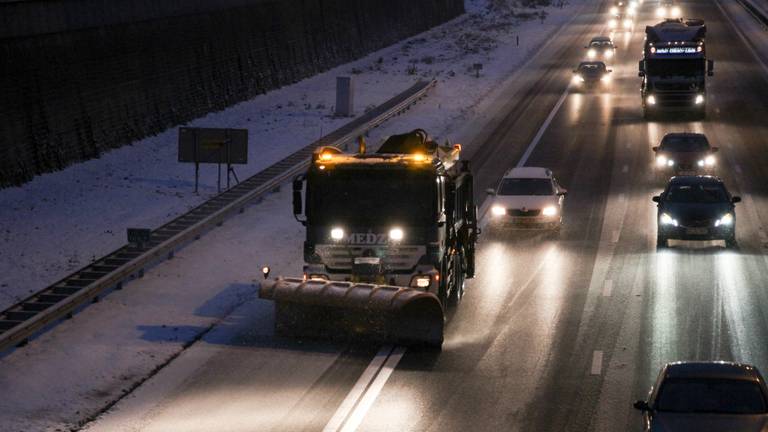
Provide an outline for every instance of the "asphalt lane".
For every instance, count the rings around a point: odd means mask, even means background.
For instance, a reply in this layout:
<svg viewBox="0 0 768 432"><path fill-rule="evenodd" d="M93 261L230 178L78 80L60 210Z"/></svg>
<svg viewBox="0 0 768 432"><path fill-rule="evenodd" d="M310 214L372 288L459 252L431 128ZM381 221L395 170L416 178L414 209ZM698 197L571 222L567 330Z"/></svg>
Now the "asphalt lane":
<svg viewBox="0 0 768 432"><path fill-rule="evenodd" d="M445 349L437 361L426 361L424 353L408 353L358 430L593 430L610 431L639 429L639 416L630 405L644 396L663 363L679 360L733 360L753 363L768 374L768 321L765 310L768 263L764 254L768 241L764 220L768 214L766 131L768 87L764 73L714 2L683 2L686 16L704 18L708 26L708 55L716 61L716 75L711 81L707 121L664 120L648 122L642 119L636 71L640 55L644 25L654 23L653 2L644 3L633 35L618 35L619 53L614 66L615 81L611 92L571 92L526 165L551 167L569 192L565 207L566 224L561 240L553 242L540 236L521 234L484 239L479 276L470 286L469 294L449 324ZM670 251L655 251L655 207L650 198L664 187L653 174L653 147L667 131L703 131L721 149L718 173L732 191L745 199L737 208L739 250L729 252L716 243L677 243ZM503 257L493 256L494 249L503 250ZM531 283L520 283L532 274Z"/></svg>
<svg viewBox="0 0 768 432"><path fill-rule="evenodd" d="M633 33L615 35L619 48L609 91L570 91L526 164L551 168L569 192L564 209L565 225L559 239L535 232L486 232L478 249L477 277L468 283L467 295L459 307L450 311L442 352L408 349L364 416L358 430L383 431L523 430L538 431L613 431L638 429L639 417L630 404L644 395L663 362L690 359L738 360L753 363L768 374L768 320L763 305L768 305L768 259L763 255L768 242L768 209L766 135L768 78L713 2L683 2L686 14L707 20L709 56L716 60L716 75L711 82L707 121L644 121L640 111L637 70L644 25L654 23L652 1L646 0ZM191 431L219 425L222 430L322 430L374 356L375 348L302 346L263 334L244 338L235 346L198 359L181 359L190 365L170 364L168 372L136 394L131 402L92 430L114 430L114 425L127 424L133 430L170 430L183 424ZM720 147L719 172L731 190L745 199L737 208L739 250L727 251L715 244L678 244L662 253L655 250L655 208L650 198L664 186L654 177L652 146L671 131L701 131ZM533 61L510 96L507 112L470 147L478 192L494 185L504 172L515 165L562 94L589 38L598 32L606 13L580 15L542 51L541 60Z"/></svg>

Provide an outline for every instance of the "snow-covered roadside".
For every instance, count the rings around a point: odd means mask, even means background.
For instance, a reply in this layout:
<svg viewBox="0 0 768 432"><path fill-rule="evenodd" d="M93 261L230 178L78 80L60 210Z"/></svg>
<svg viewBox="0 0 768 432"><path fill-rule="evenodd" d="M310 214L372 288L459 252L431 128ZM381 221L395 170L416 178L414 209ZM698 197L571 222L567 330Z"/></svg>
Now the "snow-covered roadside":
<svg viewBox="0 0 768 432"><path fill-rule="evenodd" d="M489 93L562 23L571 16L574 7L535 9L514 8L505 0L466 0L467 14L441 26L346 65L191 122L190 126L245 128L249 130L249 165L236 167L240 179L251 175L348 121L332 117L336 76L351 75L355 81L356 111L361 112L397 94L419 79L437 77L440 83L423 106L372 133L372 139L414 127L422 127L439 136L447 136L470 114L471 107ZM0 308L4 308L124 244L126 227L156 227L213 195L216 190L216 167L204 166L201 171L201 195L193 194L193 166L176 163L177 133L174 128L60 172L43 175L21 187L0 190ZM483 63L480 77L476 78L472 68L473 63Z"/></svg>

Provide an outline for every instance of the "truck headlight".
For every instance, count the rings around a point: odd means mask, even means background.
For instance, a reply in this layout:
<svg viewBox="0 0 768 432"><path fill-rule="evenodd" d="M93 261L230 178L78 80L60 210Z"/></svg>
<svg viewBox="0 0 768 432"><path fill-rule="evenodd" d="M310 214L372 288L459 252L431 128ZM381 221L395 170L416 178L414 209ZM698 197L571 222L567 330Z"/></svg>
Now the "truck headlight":
<svg viewBox="0 0 768 432"><path fill-rule="evenodd" d="M557 215L558 212L556 207L554 206L547 206L542 210L542 214L545 216L549 217Z"/></svg>
<svg viewBox="0 0 768 432"><path fill-rule="evenodd" d="M430 286L431 280L429 275L417 275L412 278L411 283L411 287L415 287L425 289L423 288L428 288Z"/></svg>
<svg viewBox="0 0 768 432"><path fill-rule="evenodd" d="M339 227L335 227L331 229L331 238L334 240L342 240L344 237L344 230Z"/></svg>
<svg viewBox="0 0 768 432"><path fill-rule="evenodd" d="M392 228L389 232L389 236L390 240L395 241L399 241L403 240L404 236L404 232L401 228L395 227L396 228Z"/></svg>
<svg viewBox="0 0 768 432"><path fill-rule="evenodd" d="M677 18L681 16L681 9L678 7L672 7L670 13L673 18Z"/></svg>
<svg viewBox="0 0 768 432"><path fill-rule="evenodd" d="M666 165L668 160L665 156L661 155L657 157L656 160L657 165L661 166L665 166Z"/></svg>
<svg viewBox="0 0 768 432"><path fill-rule="evenodd" d="M727 213L721 217L721 218L715 222L715 227L722 226L729 226L733 224L733 216L731 213Z"/></svg>
<svg viewBox="0 0 768 432"><path fill-rule="evenodd" d="M595 57L597 54L596 50L594 49L590 49L587 51L587 55L590 59Z"/></svg>
<svg viewBox="0 0 768 432"><path fill-rule="evenodd" d="M704 102L704 95L702 94L697 94L695 98L695 104L698 105L703 104Z"/></svg>
<svg viewBox="0 0 768 432"><path fill-rule="evenodd" d="M493 216L502 216L506 214L507 213L506 208L502 207L498 205L494 205L491 210Z"/></svg>
<svg viewBox="0 0 768 432"><path fill-rule="evenodd" d="M665 7L658 7L656 10L656 16L659 18L663 18L665 17L667 12Z"/></svg>
<svg viewBox="0 0 768 432"><path fill-rule="evenodd" d="M674 219L667 213L662 213L661 217L660 218L660 223L663 225L667 225L678 226L678 222Z"/></svg>
<svg viewBox="0 0 768 432"><path fill-rule="evenodd" d="M648 95L646 99L646 102L650 105L655 105L656 103L656 99L654 95Z"/></svg>
<svg viewBox="0 0 768 432"><path fill-rule="evenodd" d="M713 156L709 156L705 158L704 161L707 166L711 166L715 165L716 161L715 157Z"/></svg>

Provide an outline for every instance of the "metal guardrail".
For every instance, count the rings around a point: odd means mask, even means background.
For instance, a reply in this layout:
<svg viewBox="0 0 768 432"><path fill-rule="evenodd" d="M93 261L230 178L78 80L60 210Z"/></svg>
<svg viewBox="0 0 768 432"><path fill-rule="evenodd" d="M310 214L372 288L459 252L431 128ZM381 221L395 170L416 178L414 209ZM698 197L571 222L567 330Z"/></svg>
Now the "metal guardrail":
<svg viewBox="0 0 768 432"><path fill-rule="evenodd" d="M753 4L751 0L737 0L756 20L761 23L764 28L768 29L768 17L765 12Z"/></svg>
<svg viewBox="0 0 768 432"><path fill-rule="evenodd" d="M145 267L166 257L172 257L174 251L235 214L242 212L248 203L265 195L308 168L313 151L320 146L344 144L407 109L436 85L436 80L419 82L381 105L245 180L234 187L214 197L181 216L152 231L149 243L140 246L126 245L44 289L30 296L0 313L0 352L15 346L23 345L31 337L62 319L70 317L79 308L98 299L102 293L112 288L121 289L123 281L136 274L142 275Z"/></svg>

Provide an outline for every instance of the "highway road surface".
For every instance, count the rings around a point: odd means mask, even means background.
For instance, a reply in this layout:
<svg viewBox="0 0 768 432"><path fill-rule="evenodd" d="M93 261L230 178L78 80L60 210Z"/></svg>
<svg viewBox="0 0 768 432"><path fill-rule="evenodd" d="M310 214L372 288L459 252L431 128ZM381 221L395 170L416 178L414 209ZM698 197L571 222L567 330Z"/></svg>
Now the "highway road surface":
<svg viewBox="0 0 768 432"><path fill-rule="evenodd" d="M638 431L641 421L631 402L644 397L662 364L677 360L735 360L751 363L768 373L768 230L768 109L768 74L715 0L681 2L685 15L706 20L709 58L715 59L715 75L710 82L707 120L643 120L637 72L645 25L655 23L654 2L645 0L632 33L614 35L618 48L613 65L613 83L605 90L580 92L568 84L590 38L604 32L608 3L577 17L553 38L506 89L510 101L470 147L478 194L498 181L505 171L518 164L550 167L568 192L564 208L565 224L559 240L538 232L485 233L479 246L477 277L469 282L463 303L449 314L443 351L438 352L393 346L363 346L277 339L271 335L271 304L257 301L239 309L229 322L231 336L216 338L216 329L86 429L90 431L164 431L175 430L264 431L268 430L453 431L486 430L553 431ZM720 243L673 243L670 250L656 251L656 206L650 200L664 185L653 175L653 147L666 132L703 132L720 150L718 172L732 192L744 198L736 209L738 250L726 250Z"/></svg>

